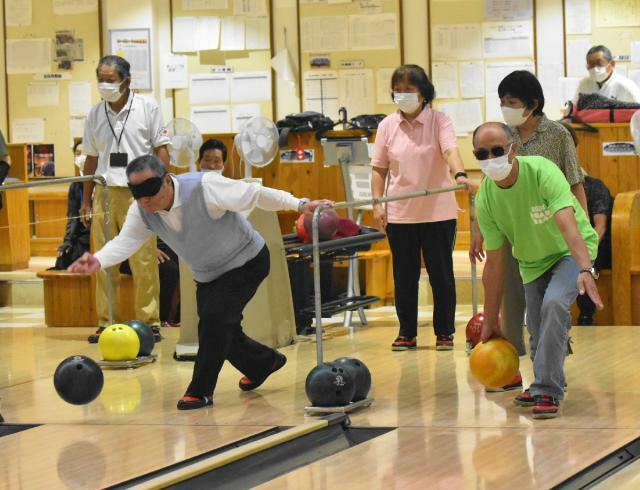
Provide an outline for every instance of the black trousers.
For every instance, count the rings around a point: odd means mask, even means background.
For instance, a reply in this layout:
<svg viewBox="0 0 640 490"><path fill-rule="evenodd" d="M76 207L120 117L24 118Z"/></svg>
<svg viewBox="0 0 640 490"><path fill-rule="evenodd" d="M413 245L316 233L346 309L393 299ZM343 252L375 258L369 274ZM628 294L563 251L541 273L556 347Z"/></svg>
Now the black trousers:
<svg viewBox="0 0 640 490"><path fill-rule="evenodd" d="M421 265L421 253L424 258L434 299L433 318L435 334L439 336L452 335L455 331L456 293L452 254L455 242L457 223L456 219L436 222L409 224L389 223L386 229L392 255L395 292L395 306L400 325L399 335L411 338L417 336L418 312L418 294Z"/></svg>
<svg viewBox="0 0 640 490"><path fill-rule="evenodd" d="M158 248L169 256L170 260L163 262L159 264L160 296L160 318L161 322L167 321L172 322L180 322L180 308L178 304L175 314L171 318L171 308L173 299L179 283L179 259L175 252L167 245L158 238Z"/></svg>
<svg viewBox="0 0 640 490"><path fill-rule="evenodd" d="M253 380L262 378L271 370L275 357L275 351L249 338L242 330L241 322L243 317L242 313L246 305L254 295L262 281L267 277L270 267L269 249L265 246L258 255L242 266L227 272L218 278L208 283L197 283L197 305L199 317L198 333L199 347L195 363L192 380L185 394L196 396L212 396L220 371L226 359L242 373Z"/></svg>

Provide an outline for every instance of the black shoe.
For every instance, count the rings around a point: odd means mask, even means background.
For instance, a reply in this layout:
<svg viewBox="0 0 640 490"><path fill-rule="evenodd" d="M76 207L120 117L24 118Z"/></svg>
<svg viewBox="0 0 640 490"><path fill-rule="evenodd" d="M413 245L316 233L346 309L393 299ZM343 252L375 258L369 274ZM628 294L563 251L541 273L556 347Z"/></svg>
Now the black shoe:
<svg viewBox="0 0 640 490"><path fill-rule="evenodd" d="M99 338L100 334L104 331L106 327L104 326L100 326L97 331L93 334L89 335L88 340L88 342L93 344L98 343Z"/></svg>
<svg viewBox="0 0 640 490"><path fill-rule="evenodd" d="M588 316L584 316L580 315L578 319L577 324L579 326L592 326L593 324L593 317Z"/></svg>
<svg viewBox="0 0 640 490"><path fill-rule="evenodd" d="M273 363L272 368L267 375L262 378L258 380L252 380L246 376L244 376L240 379L239 384L240 389L244 391L250 391L255 389L265 382L268 377L275 372L280 369L286 364L287 360L286 356L274 350L275 354L275 358Z"/></svg>
<svg viewBox="0 0 640 490"><path fill-rule="evenodd" d="M207 397L203 396L199 396L185 395L177 404L177 410L189 410L201 408L213 405L212 398Z"/></svg>

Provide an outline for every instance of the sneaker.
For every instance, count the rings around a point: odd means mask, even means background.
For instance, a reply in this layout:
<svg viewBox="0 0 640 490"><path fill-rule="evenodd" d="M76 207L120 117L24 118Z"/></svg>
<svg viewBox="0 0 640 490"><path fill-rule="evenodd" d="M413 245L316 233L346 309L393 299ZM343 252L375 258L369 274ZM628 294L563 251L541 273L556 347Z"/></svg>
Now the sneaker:
<svg viewBox="0 0 640 490"><path fill-rule="evenodd" d="M485 387L485 392L502 392L514 390L518 389L522 389L523 384L522 379L521 373L519 371L513 380L509 383L501 387Z"/></svg>
<svg viewBox="0 0 640 490"><path fill-rule="evenodd" d="M393 351L403 351L415 349L417 348L417 344L416 337L411 338L403 336L398 336L392 344L391 349Z"/></svg>
<svg viewBox="0 0 640 490"><path fill-rule="evenodd" d="M242 377L239 382L239 386L242 391L250 391L255 389L265 382L268 377L275 372L280 369L286 364L287 360L286 356L274 350L275 354L275 359L273 363L272 368L264 377L258 380L252 380L246 376Z"/></svg>
<svg viewBox="0 0 640 490"><path fill-rule="evenodd" d="M449 351L454 349L453 335L441 335L437 337L435 347L437 351Z"/></svg>
<svg viewBox="0 0 640 490"><path fill-rule="evenodd" d="M554 418L557 416L559 408L559 401L551 396L543 395L535 395L534 398L534 403L532 411L533 418L538 419L543 419Z"/></svg>
<svg viewBox="0 0 640 490"><path fill-rule="evenodd" d="M88 336L88 342L93 344L94 343L98 343L99 338L100 334L104 331L106 327L104 326L100 326L95 333Z"/></svg>
<svg viewBox="0 0 640 490"><path fill-rule="evenodd" d="M178 410L189 410L196 409L212 405L213 403L212 398L204 396L197 396L185 395L178 401L177 406Z"/></svg>
<svg viewBox="0 0 640 490"><path fill-rule="evenodd" d="M577 323L578 326L592 326L593 324L593 317L587 316L579 316Z"/></svg>
<svg viewBox="0 0 640 490"><path fill-rule="evenodd" d="M534 395L527 388L514 398L514 404L523 407L527 407L534 406Z"/></svg>

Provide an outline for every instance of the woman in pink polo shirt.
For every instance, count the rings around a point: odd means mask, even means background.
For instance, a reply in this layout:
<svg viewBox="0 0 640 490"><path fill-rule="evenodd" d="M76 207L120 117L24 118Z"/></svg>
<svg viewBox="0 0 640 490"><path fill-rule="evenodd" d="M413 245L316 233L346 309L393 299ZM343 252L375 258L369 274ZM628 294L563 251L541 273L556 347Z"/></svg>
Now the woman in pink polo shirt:
<svg viewBox="0 0 640 490"><path fill-rule="evenodd" d="M374 217L378 226L386 231L392 253L396 310L400 325L399 334L392 345L392 350L416 349L418 310L418 292L421 264L421 253L424 258L434 298L433 320L436 338L436 350L452 350L455 327L456 292L452 256L455 240L458 208L454 192L387 203L386 208L382 205L374 205ZM467 184L472 191L476 188L468 182L457 145L454 128L449 118L443 113L433 110L429 106L435 95L435 90L424 70L416 65L402 65L394 71L391 80L394 101L398 106L398 110L384 119L378 127L372 163L372 191L374 198L383 196L386 182L388 195L406 194L428 188L452 186L452 176L457 184Z"/></svg>

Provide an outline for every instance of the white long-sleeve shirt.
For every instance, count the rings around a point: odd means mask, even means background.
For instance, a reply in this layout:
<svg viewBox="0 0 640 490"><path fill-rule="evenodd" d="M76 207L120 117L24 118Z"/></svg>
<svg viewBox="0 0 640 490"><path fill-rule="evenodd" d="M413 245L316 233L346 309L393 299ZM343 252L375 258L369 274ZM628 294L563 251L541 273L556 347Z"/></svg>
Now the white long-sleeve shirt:
<svg viewBox="0 0 640 490"><path fill-rule="evenodd" d="M226 211L239 212L248 211L255 207L268 211L291 210L297 210L301 200L285 191L264 187L257 183L248 183L244 181L230 179L214 172L206 172L202 178L203 194L211 217L215 219L221 217ZM153 233L147 226L142 217L137 202L134 201L129 208L123 227L119 234L95 254L102 268L110 267L123 261L136 252ZM158 211L157 213L170 228L177 231L181 230L182 214L178 180L172 176L174 188L174 203L169 211Z"/></svg>

